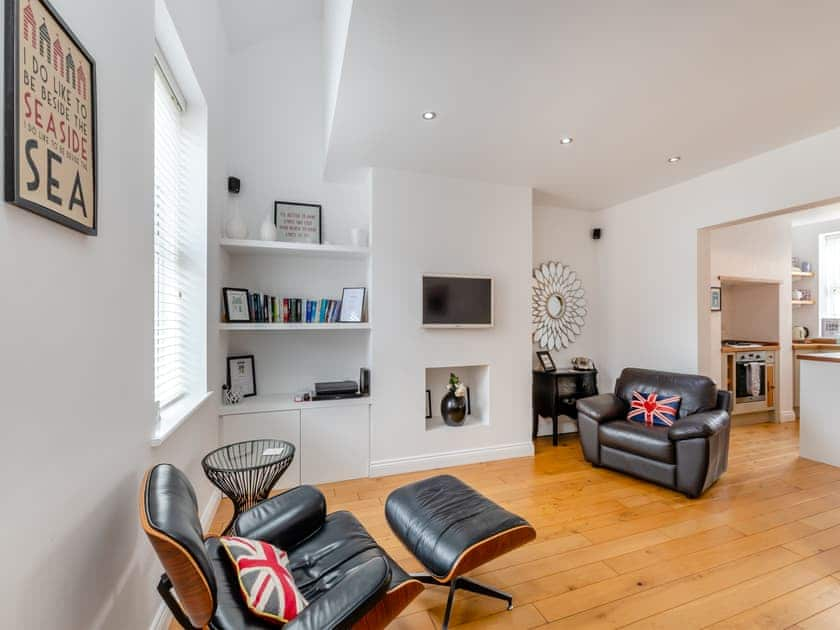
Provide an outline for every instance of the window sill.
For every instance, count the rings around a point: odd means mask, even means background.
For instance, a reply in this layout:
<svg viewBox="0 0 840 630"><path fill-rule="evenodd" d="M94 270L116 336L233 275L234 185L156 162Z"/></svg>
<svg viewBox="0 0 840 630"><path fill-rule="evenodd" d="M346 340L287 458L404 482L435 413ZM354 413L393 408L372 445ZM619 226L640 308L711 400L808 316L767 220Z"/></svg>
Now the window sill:
<svg viewBox="0 0 840 630"><path fill-rule="evenodd" d="M209 390L207 393L186 397L166 409L161 411L159 422L152 436L151 443L151 447L157 447L161 445L183 424L194 415L194 413L215 393Z"/></svg>

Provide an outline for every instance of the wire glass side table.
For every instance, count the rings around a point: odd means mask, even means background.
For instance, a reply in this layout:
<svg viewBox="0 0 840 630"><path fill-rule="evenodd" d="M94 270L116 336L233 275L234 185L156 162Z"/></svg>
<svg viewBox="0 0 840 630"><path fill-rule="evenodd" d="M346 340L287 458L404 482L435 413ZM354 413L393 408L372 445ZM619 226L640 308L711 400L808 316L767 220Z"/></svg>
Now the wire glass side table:
<svg viewBox="0 0 840 630"><path fill-rule="evenodd" d="M218 448L205 456L201 462L207 478L233 502L234 513L223 534L230 533L235 519L244 511L267 499L270 491L292 462L295 452L294 445L286 441L270 439L262 439L235 443Z"/></svg>

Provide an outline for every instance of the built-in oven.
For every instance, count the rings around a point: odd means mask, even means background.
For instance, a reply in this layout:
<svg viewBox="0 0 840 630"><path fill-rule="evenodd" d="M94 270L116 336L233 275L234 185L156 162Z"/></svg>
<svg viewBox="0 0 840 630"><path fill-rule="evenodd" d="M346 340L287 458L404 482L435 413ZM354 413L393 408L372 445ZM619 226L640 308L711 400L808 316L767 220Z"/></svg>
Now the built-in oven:
<svg viewBox="0 0 840 630"><path fill-rule="evenodd" d="M755 352L740 352L735 355L735 377L736 403L758 402L765 401L767 397L767 365L773 363L775 355L771 352L759 351Z"/></svg>

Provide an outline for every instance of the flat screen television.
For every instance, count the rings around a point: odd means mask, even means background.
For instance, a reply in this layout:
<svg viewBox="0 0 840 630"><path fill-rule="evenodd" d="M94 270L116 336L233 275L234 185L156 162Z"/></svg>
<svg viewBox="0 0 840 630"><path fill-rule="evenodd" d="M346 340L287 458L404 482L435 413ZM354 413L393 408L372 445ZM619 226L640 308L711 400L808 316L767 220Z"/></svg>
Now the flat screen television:
<svg viewBox="0 0 840 630"><path fill-rule="evenodd" d="M488 277L444 275L433 275L429 274L422 277L422 323L424 327L461 327L465 328L492 327L494 323L493 302L493 279Z"/></svg>

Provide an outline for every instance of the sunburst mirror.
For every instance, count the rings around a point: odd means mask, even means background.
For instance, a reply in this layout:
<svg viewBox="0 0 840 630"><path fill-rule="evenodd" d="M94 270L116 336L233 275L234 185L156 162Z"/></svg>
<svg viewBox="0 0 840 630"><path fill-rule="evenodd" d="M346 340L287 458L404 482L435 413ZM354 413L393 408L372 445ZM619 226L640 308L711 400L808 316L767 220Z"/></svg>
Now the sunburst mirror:
<svg viewBox="0 0 840 630"><path fill-rule="evenodd" d="M532 302L533 338L543 348L550 350L558 350L569 347L581 333L585 323L587 308L583 286L575 271L565 265L555 262L547 262L533 270Z"/></svg>

